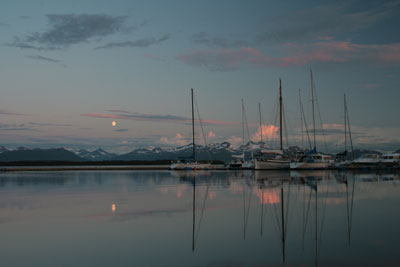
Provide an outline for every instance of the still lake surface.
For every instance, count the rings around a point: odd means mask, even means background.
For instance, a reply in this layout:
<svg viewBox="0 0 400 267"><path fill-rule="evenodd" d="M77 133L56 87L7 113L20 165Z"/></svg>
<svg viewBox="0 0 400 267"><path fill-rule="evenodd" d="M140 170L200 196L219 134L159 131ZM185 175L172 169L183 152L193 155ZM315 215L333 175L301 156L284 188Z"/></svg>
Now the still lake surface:
<svg viewBox="0 0 400 267"><path fill-rule="evenodd" d="M205 266L276 266L284 264L295 266L400 266L400 173L355 173L331 171L290 172L250 171L179 172L165 171L69 171L65 172L30 172L0 173L0 266Z"/></svg>

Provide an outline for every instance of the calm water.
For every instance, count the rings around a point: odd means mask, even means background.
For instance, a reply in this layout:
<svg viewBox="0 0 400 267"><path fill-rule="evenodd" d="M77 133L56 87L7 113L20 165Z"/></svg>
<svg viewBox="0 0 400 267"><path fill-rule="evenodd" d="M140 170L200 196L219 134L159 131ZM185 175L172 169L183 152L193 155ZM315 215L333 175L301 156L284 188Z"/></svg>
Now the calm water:
<svg viewBox="0 0 400 267"><path fill-rule="evenodd" d="M271 266L285 264L295 266L335 266L339 265L356 266L400 266L400 174L350 173L321 171L315 172L227 172L112 171L72 172L50 172L0 173L0 266Z"/></svg>

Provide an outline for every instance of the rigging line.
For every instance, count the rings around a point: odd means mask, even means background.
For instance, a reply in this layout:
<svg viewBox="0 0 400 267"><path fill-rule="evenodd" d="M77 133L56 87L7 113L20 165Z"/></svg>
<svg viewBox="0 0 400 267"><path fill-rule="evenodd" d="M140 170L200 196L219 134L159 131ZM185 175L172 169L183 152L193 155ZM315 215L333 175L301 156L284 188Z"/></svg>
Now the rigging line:
<svg viewBox="0 0 400 267"><path fill-rule="evenodd" d="M300 106L303 118L305 128L306 128L307 137L310 149L312 149L312 148L309 132L306 120L304 111L303 106L301 101L301 97L300 100Z"/></svg>
<svg viewBox="0 0 400 267"><path fill-rule="evenodd" d="M208 156L209 162L211 159L210 154L208 146L204 132L203 126L199 111L198 106L196 99L196 97L194 97L194 100L198 116L200 125L201 127L203 137L206 149Z"/></svg>
<svg viewBox="0 0 400 267"><path fill-rule="evenodd" d="M261 146L263 142L263 134L262 123L261 108L261 104L260 102L258 103L259 109L259 115L260 131L260 136Z"/></svg>
<svg viewBox="0 0 400 267"><path fill-rule="evenodd" d="M302 110L301 103L301 90L299 87L299 108L300 118L301 134L301 147L305 146L304 145L304 141L303 124L303 119L301 111Z"/></svg>
<svg viewBox="0 0 400 267"><path fill-rule="evenodd" d="M315 85L313 80L314 91L315 99L316 97L315 101L317 105L317 107L318 115L321 126L321 130L323 137L324 144L325 148L325 151L329 150L327 149L326 138L323 125L322 119L320 111L319 103L316 90L315 89Z"/></svg>
<svg viewBox="0 0 400 267"><path fill-rule="evenodd" d="M242 107L242 143L243 147L245 143L245 137L244 122L244 101L245 100L241 99Z"/></svg>
<svg viewBox="0 0 400 267"><path fill-rule="evenodd" d="M351 157L352 161L354 158L353 145L351 133L350 124L348 112L347 106L347 102L345 102L345 108L346 112L347 122L349 133L350 142L352 154L352 159Z"/></svg>
<svg viewBox="0 0 400 267"><path fill-rule="evenodd" d="M288 131L287 123L286 118L284 106L283 102L282 104L282 109L284 122L284 126L286 142L287 148L289 147Z"/></svg>
<svg viewBox="0 0 400 267"><path fill-rule="evenodd" d="M279 112L278 106L279 100L279 95L276 100L276 104L277 103L275 107L275 116L273 126L277 125L278 118ZM272 135L274 134L271 131L271 148L272 148L276 145L274 144L278 141L274 140L274 139Z"/></svg>
<svg viewBox="0 0 400 267"><path fill-rule="evenodd" d="M205 204L208 196L209 184L207 183L206 191L204 200L203 201L202 209L201 212L199 220L199 222L196 235L195 238L195 244L197 244L197 240L199 235L201 224L202 221L205 208Z"/></svg>

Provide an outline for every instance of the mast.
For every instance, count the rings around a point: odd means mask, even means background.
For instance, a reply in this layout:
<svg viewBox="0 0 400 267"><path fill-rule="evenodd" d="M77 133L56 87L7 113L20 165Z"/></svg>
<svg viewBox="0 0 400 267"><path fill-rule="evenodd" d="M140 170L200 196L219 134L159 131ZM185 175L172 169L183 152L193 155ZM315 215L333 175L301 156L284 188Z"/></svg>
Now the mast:
<svg viewBox="0 0 400 267"><path fill-rule="evenodd" d="M351 149L352 153L352 159L354 159L353 145L352 141L350 125L348 113L347 106L346 96L344 94L344 98L345 112L347 121L348 129L349 136Z"/></svg>
<svg viewBox="0 0 400 267"><path fill-rule="evenodd" d="M259 101L258 105L259 103L258 108L259 106L259 115L260 131L260 136L261 134L260 138L262 144L263 142L263 136L262 125L261 110L261 104Z"/></svg>
<svg viewBox="0 0 400 267"><path fill-rule="evenodd" d="M245 143L245 131L244 129L245 119L244 115L245 117L244 105L244 101L245 100L241 99L242 107L242 139L243 137L242 141L242 145L246 144Z"/></svg>
<svg viewBox="0 0 400 267"><path fill-rule="evenodd" d="M316 135L315 122L314 105L314 83L312 71L310 68L311 82L312 98L312 112L313 124L314 144L314 148L316 151Z"/></svg>
<svg viewBox="0 0 400 267"><path fill-rule="evenodd" d="M346 94L344 94L344 123L345 139L345 153L347 150L347 119L346 104Z"/></svg>
<svg viewBox="0 0 400 267"><path fill-rule="evenodd" d="M283 137L282 120L282 95L281 78L279 81L280 83L279 92L279 96L280 112L280 150L283 150L283 140L282 135Z"/></svg>
<svg viewBox="0 0 400 267"><path fill-rule="evenodd" d="M195 138L194 121L194 97L193 88L191 88L191 96L192 112L192 131L193 153L193 158L194 162L196 160L195 157Z"/></svg>
<svg viewBox="0 0 400 267"><path fill-rule="evenodd" d="M301 96L301 91L299 87L299 105L300 111L301 127L301 134L302 146L304 146L304 135L303 130L304 132L303 127L303 117L301 113L302 112L301 109L302 111Z"/></svg>

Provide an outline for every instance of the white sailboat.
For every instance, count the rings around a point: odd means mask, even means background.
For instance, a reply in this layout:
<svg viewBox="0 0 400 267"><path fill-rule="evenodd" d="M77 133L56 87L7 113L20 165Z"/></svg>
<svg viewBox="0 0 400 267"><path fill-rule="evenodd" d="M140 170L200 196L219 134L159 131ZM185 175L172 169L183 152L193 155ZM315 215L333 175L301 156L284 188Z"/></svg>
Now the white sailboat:
<svg viewBox="0 0 400 267"><path fill-rule="evenodd" d="M331 165L332 161L331 156L327 155L317 152L316 145L316 133L315 120L314 105L315 99L314 97L315 93L315 89L312 71L310 70L311 79L312 99L312 112L313 124L314 144L314 148L308 152L297 161L290 162L290 169L326 169Z"/></svg>
<svg viewBox="0 0 400 267"><path fill-rule="evenodd" d="M290 169L290 161L283 157L283 130L282 117L283 113L282 92L281 79L280 81L279 94L280 116L280 129L279 127L280 135L280 150L261 150L262 157L255 158L255 170L269 170L286 169Z"/></svg>
<svg viewBox="0 0 400 267"><path fill-rule="evenodd" d="M194 120L194 98L193 87L191 90L192 116L192 137L193 147L192 158L188 160L179 160L175 163L172 163L169 168L171 170L209 170L214 169L212 165L208 163L201 163L196 161L196 150L195 141Z"/></svg>

